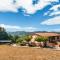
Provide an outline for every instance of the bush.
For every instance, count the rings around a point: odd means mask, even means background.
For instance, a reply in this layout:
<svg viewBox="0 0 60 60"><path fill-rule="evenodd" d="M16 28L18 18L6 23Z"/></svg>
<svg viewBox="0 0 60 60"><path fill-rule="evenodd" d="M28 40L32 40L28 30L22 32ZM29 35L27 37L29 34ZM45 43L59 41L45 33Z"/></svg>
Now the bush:
<svg viewBox="0 0 60 60"><path fill-rule="evenodd" d="M23 38L20 37L20 39L19 37L16 41L16 43L20 44L23 43Z"/></svg>
<svg viewBox="0 0 60 60"><path fill-rule="evenodd" d="M31 40L32 36L30 35L27 35L23 36L24 40L27 42L29 42Z"/></svg>
<svg viewBox="0 0 60 60"><path fill-rule="evenodd" d="M44 42L48 40L49 39L45 37L41 37L39 36L37 37L36 37L35 41L40 42Z"/></svg>
<svg viewBox="0 0 60 60"><path fill-rule="evenodd" d="M19 36L15 35L15 36L10 35L9 38L10 36L10 40L12 40L12 43L16 43L21 45L25 45L28 44L32 37L31 35L25 35Z"/></svg>
<svg viewBox="0 0 60 60"><path fill-rule="evenodd" d="M35 41L39 42L43 42L44 43L40 45L44 45L41 47L47 47L47 42L48 38L47 37L43 37L39 36L37 37L36 37Z"/></svg>

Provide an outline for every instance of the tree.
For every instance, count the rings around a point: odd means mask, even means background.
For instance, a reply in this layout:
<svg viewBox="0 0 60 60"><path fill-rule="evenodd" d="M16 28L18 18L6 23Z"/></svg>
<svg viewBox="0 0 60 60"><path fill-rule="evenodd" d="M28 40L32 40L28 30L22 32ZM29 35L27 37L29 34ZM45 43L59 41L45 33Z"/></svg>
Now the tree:
<svg viewBox="0 0 60 60"><path fill-rule="evenodd" d="M23 35L19 37L16 41L16 43L21 44L19 45L24 45L28 44L31 39L31 36L29 35Z"/></svg>
<svg viewBox="0 0 60 60"><path fill-rule="evenodd" d="M2 27L0 27L0 32L5 32L6 30Z"/></svg>
<svg viewBox="0 0 60 60"><path fill-rule="evenodd" d="M16 43L20 44L23 43L24 39L21 37L17 39L16 42Z"/></svg>
<svg viewBox="0 0 60 60"><path fill-rule="evenodd" d="M33 37L30 35L24 35L20 36L16 35L9 35L9 37L13 44L14 43L25 45L27 42L28 44L31 39Z"/></svg>
<svg viewBox="0 0 60 60"><path fill-rule="evenodd" d="M31 40L32 36L30 35L25 35L24 38L25 41L28 42Z"/></svg>
<svg viewBox="0 0 60 60"><path fill-rule="evenodd" d="M0 27L0 40L8 40L9 38L9 37L6 31L3 27Z"/></svg>
<svg viewBox="0 0 60 60"><path fill-rule="evenodd" d="M35 41L40 42L44 42L48 39L45 37L37 36L39 37L36 37Z"/></svg>
<svg viewBox="0 0 60 60"><path fill-rule="evenodd" d="M13 42L11 43L16 43L16 40L20 37L17 35L9 35L9 39Z"/></svg>
<svg viewBox="0 0 60 60"><path fill-rule="evenodd" d="M43 42L44 43L44 47L46 47L47 44L46 43L48 39L48 37L45 37L39 36L37 37L36 37L35 41L39 42Z"/></svg>

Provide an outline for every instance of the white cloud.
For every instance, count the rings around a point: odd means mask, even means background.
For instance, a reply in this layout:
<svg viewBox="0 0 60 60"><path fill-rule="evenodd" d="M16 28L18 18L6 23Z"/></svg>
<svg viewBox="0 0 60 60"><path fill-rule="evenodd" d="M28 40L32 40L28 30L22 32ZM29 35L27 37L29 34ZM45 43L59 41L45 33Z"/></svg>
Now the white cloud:
<svg viewBox="0 0 60 60"><path fill-rule="evenodd" d="M26 27L14 26L10 25L0 24L0 27L4 27L7 31L26 31L31 32L36 30L38 28L32 27Z"/></svg>
<svg viewBox="0 0 60 60"><path fill-rule="evenodd" d="M53 6L50 10L58 11L58 8L60 8L60 4Z"/></svg>
<svg viewBox="0 0 60 60"><path fill-rule="evenodd" d="M58 16L44 21L42 22L40 23L43 25L53 25L60 24L60 16Z"/></svg>
<svg viewBox="0 0 60 60"><path fill-rule="evenodd" d="M24 32L25 31L27 31L31 32L36 31L37 28L33 27L23 27Z"/></svg>
<svg viewBox="0 0 60 60"><path fill-rule="evenodd" d="M0 11L3 12L8 12L6 11L14 12L18 12L19 7L20 8L23 8L25 13L32 14L36 12L36 11L41 9L45 7L47 5L51 3L49 2L57 2L59 0L39 0L38 4L33 5L32 2L34 1L30 0L14 0L17 2L13 3L13 0L1 0L0 3Z"/></svg>
<svg viewBox="0 0 60 60"><path fill-rule="evenodd" d="M60 14L60 11L55 11L51 13L50 12L49 16L58 15Z"/></svg>
<svg viewBox="0 0 60 60"><path fill-rule="evenodd" d="M0 11L3 12L11 11L12 12L17 12L17 10L14 4L13 5L13 0L0 0Z"/></svg>
<svg viewBox="0 0 60 60"><path fill-rule="evenodd" d="M57 15L60 14L60 9L59 11L60 5L60 4L56 5L55 5L51 8L50 8L48 12L44 13L44 15L48 15L49 14L49 16ZM49 13L51 10L53 10L53 12Z"/></svg>
<svg viewBox="0 0 60 60"><path fill-rule="evenodd" d="M57 15L60 14L60 10L57 8L60 8L60 4L58 5L56 5L49 10L53 10L52 14L51 12L49 16Z"/></svg>

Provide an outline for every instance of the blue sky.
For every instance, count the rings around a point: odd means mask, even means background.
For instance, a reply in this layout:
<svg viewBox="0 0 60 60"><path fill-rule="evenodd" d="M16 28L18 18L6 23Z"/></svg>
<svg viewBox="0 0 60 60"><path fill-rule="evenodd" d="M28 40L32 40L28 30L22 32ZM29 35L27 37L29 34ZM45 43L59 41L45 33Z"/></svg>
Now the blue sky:
<svg viewBox="0 0 60 60"><path fill-rule="evenodd" d="M59 0L18 0L20 1L16 0L4 0L0 1L0 26L4 27L7 31L30 31L28 32L35 31L60 31L60 4Z"/></svg>

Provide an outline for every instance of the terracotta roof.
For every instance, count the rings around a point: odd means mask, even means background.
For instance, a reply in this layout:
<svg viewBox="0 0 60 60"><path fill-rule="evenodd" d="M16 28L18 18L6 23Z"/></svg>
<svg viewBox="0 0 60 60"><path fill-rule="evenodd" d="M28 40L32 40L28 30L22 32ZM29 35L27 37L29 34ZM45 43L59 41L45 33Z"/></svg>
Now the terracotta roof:
<svg viewBox="0 0 60 60"><path fill-rule="evenodd" d="M34 33L41 36L60 36L60 34L55 33L51 33L47 32L49 33Z"/></svg>

